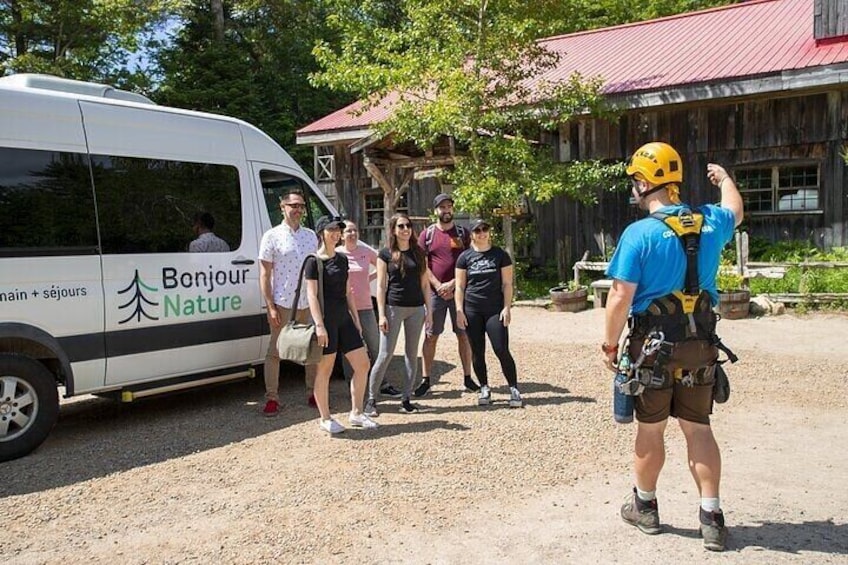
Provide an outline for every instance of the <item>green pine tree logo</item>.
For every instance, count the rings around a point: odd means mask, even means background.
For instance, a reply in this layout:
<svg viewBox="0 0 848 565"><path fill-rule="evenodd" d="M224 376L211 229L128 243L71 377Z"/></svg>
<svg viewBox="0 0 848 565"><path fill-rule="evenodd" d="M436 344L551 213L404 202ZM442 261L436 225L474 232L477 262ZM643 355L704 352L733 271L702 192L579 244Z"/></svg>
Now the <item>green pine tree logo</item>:
<svg viewBox="0 0 848 565"><path fill-rule="evenodd" d="M118 291L119 295L132 291L132 295L128 302L118 307L122 309L128 308L134 305L132 313L126 318L117 323L123 324L134 318L140 323L142 316L151 320L158 320L158 317L149 315L144 309L145 304L152 306L158 306L158 302L153 302L144 295L144 290L151 292L156 292L159 290L145 284L142 280L136 268L132 281L125 289Z"/></svg>

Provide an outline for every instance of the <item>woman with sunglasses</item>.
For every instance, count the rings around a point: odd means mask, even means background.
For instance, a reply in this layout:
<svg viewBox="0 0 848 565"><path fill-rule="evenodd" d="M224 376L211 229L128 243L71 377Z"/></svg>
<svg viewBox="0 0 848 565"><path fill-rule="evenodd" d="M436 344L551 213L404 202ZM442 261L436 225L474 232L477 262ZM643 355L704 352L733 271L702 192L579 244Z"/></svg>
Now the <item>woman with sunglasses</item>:
<svg viewBox="0 0 848 565"><path fill-rule="evenodd" d="M363 342L361 327L355 302L348 283L349 264L346 256L336 252L344 223L341 218L324 216L315 223L320 246L317 253L321 264L312 257L306 259L305 277L307 284L307 294L310 311L315 324L318 343L324 347L324 354L317 366L314 395L321 418L320 428L331 435L343 432L345 427L331 417L329 407L329 382L337 351L341 351L355 372L350 385L352 409L348 419L350 426L368 429L376 428L377 424L363 413L363 397L368 375L369 361ZM318 296L318 268L323 269L323 309Z"/></svg>
<svg viewBox="0 0 848 565"><path fill-rule="evenodd" d="M515 361L509 350L508 327L511 320L511 304L513 296L513 270L512 261L508 253L491 243L489 222L479 218L471 223L471 246L457 258L455 297L458 325L466 330L472 350L472 364L480 385L478 405L490 405L491 399L485 356L485 340L487 336L499 361L510 390L509 407L522 407L523 402L517 387L517 373Z"/></svg>
<svg viewBox="0 0 848 565"><path fill-rule="evenodd" d="M379 353L370 373L368 397L365 408L365 414L374 417L378 416L376 399L395 348L402 326L404 330L406 378L403 387L401 413L415 413L420 409L410 401L418 370L417 355L422 326L430 327L432 320L427 263L423 250L419 247L410 219L406 214L399 213L392 216L389 223L389 246L379 251L377 265L377 284L378 326L381 331Z"/></svg>

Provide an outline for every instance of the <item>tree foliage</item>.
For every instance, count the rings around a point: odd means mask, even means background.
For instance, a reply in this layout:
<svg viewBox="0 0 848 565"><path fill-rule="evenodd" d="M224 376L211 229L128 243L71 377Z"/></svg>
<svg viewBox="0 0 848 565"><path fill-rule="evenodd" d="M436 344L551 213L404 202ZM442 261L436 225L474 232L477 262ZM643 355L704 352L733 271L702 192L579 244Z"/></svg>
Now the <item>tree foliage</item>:
<svg viewBox="0 0 848 565"><path fill-rule="evenodd" d="M146 77L130 68L128 62L152 29L177 7L180 0L5 0L0 6L0 74L27 72L44 73L75 79L109 83L132 88L146 82Z"/></svg>
<svg viewBox="0 0 848 565"><path fill-rule="evenodd" d="M525 198L543 202L564 191L581 200L592 200L595 188L569 181L569 169L555 162L549 147L537 143L540 129L550 129L576 115L588 112L603 115L604 109L599 82L574 76L559 82L541 80L545 73L555 68L559 57L536 39L573 28L578 4L556 0L538 0L529 11L526 2L515 0L402 0L398 2L335 0L330 21L343 39L335 49L324 41L314 51L323 70L312 77L316 84L351 92L372 104L390 95L397 97L390 118L377 126L384 133L390 132L399 140L411 140L424 150L444 136L452 136L465 151L451 175L459 205L470 210L483 210L495 205L517 205ZM596 172L605 168L595 164Z"/></svg>
<svg viewBox="0 0 848 565"><path fill-rule="evenodd" d="M231 115L252 123L270 135L303 163L311 163L311 149L294 146L295 130L351 101L349 95L313 87L308 80L308 74L318 68L310 51L317 40L332 41L324 22L323 4L317 1L279 0L272 2L249 0L230 2L193 0L180 13L180 24L170 45L157 54L162 74L161 86L153 96L159 102L180 107Z"/></svg>

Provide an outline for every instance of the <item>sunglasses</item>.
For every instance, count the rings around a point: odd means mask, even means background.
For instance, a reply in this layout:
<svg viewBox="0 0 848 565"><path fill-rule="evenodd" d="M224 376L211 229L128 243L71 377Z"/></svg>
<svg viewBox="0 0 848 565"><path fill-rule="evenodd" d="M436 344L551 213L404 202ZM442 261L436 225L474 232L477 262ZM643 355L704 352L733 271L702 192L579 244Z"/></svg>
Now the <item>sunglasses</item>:
<svg viewBox="0 0 848 565"><path fill-rule="evenodd" d="M481 226L483 227L478 227L472 230L475 233L480 233L489 232L490 228L489 226Z"/></svg>
<svg viewBox="0 0 848 565"><path fill-rule="evenodd" d="M395 226L399 229L411 229L412 227L413 226L409 223L399 223Z"/></svg>
<svg viewBox="0 0 848 565"><path fill-rule="evenodd" d="M305 204L301 203L284 203L285 206L296 209L305 209Z"/></svg>

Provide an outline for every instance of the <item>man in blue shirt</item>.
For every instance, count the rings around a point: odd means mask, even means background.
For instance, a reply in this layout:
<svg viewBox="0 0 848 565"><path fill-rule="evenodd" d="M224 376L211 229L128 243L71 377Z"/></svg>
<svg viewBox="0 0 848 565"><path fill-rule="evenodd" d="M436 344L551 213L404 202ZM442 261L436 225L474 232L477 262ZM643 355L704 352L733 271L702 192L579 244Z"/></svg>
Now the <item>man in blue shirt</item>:
<svg viewBox="0 0 848 565"><path fill-rule="evenodd" d="M635 412L638 423L634 460L635 487L633 495L621 508L622 519L650 535L661 532L656 497L656 486L665 458L664 433L669 416L676 416L687 443L689 466L701 495L700 522L705 549L724 551L727 532L720 506L719 492L721 457L709 421L712 405L712 382L684 383L671 377L663 388L647 388L635 400ZM653 302L683 289L687 268L686 254L675 231L656 217L647 217L625 228L606 273L613 281L606 305L605 341L602 346L604 363L615 372L619 356L618 343L629 317L645 313ZM743 201L734 182L722 166L715 164L707 164L707 177L721 192L721 205L705 205L693 211L704 214L697 259L699 288L708 293L714 306L718 299L715 282L721 251L743 218ZM680 203L679 194L682 177L682 160L674 148L664 143L653 142L640 147L631 158L627 167L637 205L649 214L659 213L675 215L685 207Z"/></svg>

